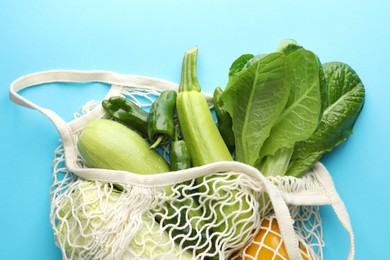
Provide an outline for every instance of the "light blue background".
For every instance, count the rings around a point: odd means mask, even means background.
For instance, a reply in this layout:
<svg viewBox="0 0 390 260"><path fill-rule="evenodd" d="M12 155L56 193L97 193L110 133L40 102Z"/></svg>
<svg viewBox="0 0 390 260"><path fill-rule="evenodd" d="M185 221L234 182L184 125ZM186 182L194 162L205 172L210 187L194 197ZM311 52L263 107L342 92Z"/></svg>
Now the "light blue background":
<svg viewBox="0 0 390 260"><path fill-rule="evenodd" d="M293 38L305 47L313 51L325 62L338 60L348 63L357 71L365 85L367 94L365 107L349 140L321 160L332 174L337 189L349 212L356 237L356 259L389 259L388 246L390 229L388 223L390 187L389 150L390 72L389 68L390 12L390 2L386 0L378 1L345 1L339 0L317 1L260 1L205 1L94 1L88 0L48 1L12 1L0 0L0 244L0 259L61 259L60 251L55 246L49 219L50 190L53 152L59 143L59 136L50 121L38 112L26 109L11 103L8 97L8 86L15 79L28 73L58 69L91 70L97 69L156 77L178 82L183 51L194 46L199 46L199 79L204 91L209 92L216 86L225 86L229 67L233 60L243 53L260 53L273 51L281 39ZM39 87L25 91L23 95L43 106L49 107L67 119L85 102L92 99L101 99L107 91L106 85L93 84L85 88ZM348 236L329 207L323 207L324 237L326 244L324 251L325 260L346 259L348 251Z"/></svg>

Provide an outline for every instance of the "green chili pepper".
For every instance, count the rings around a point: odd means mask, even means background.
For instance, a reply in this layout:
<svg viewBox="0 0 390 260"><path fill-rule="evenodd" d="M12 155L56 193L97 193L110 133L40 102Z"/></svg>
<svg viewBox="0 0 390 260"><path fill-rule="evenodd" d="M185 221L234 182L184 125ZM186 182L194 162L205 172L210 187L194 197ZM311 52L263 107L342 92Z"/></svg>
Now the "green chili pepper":
<svg viewBox="0 0 390 260"><path fill-rule="evenodd" d="M143 134L147 134L147 124L148 112L147 112L128 99L124 97L118 96L114 96L102 101L102 105L105 110L114 118L132 128L138 131Z"/></svg>
<svg viewBox="0 0 390 260"><path fill-rule="evenodd" d="M185 169L191 168L191 158L190 153L185 141L183 140L179 140L178 137L178 127L176 127L175 134L175 141L171 143L170 148L170 167L172 171L184 170Z"/></svg>
<svg viewBox="0 0 390 260"><path fill-rule="evenodd" d="M230 115L225 109L222 97L223 90L219 87L217 87L214 92L213 96L213 100L215 112L218 120L218 129L226 145L230 148L234 148L235 144L235 140L234 133L232 129L232 119Z"/></svg>
<svg viewBox="0 0 390 260"><path fill-rule="evenodd" d="M167 90L162 92L155 102L154 101L150 109L148 118L147 119L147 129L149 140L153 143L149 149L153 149L161 144L165 144L171 140L174 136L175 129L174 122L174 110L176 102L176 92L172 90Z"/></svg>

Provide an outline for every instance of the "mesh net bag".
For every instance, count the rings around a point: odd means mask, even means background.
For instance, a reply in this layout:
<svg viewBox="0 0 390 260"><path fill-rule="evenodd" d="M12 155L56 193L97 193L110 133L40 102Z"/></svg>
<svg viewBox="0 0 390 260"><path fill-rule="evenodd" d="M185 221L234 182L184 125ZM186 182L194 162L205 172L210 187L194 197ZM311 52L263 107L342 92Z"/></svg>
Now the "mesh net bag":
<svg viewBox="0 0 390 260"><path fill-rule="evenodd" d="M325 168L319 163L302 178L286 177L265 177L255 168L236 162L220 162L180 171L149 175L140 175L129 172L87 168L81 160L76 147L79 134L87 123L96 118L109 118L98 101L92 101L83 106L71 122L65 122L51 110L37 106L16 93L21 89L39 84L51 82L86 82L97 81L109 83L112 87L106 97L117 95L125 96L141 107L147 109L163 89L176 89L176 84L157 79L104 72L55 71L28 75L11 84L11 98L18 104L41 111L52 120L61 136L62 144L56 149L53 164L50 217L56 243L63 253L63 259L323 259L322 223L318 207L322 205L332 205L342 224L351 235L350 260L354 255L354 239L348 215ZM162 156L169 161L168 145L158 150ZM211 97L205 95L209 102L212 109Z"/></svg>

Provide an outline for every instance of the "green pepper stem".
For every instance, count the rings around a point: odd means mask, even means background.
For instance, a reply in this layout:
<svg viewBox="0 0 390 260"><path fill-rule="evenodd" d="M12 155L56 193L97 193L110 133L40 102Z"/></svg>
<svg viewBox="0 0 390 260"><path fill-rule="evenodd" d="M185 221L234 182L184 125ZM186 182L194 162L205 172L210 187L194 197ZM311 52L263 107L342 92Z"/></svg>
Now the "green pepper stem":
<svg viewBox="0 0 390 260"><path fill-rule="evenodd" d="M186 91L191 91L191 90L199 92L201 91L201 88L197 78L197 74L196 70L197 64L197 59L198 49L197 47L193 47L185 52L183 59L181 75L181 79L179 87L179 92Z"/></svg>
<svg viewBox="0 0 390 260"><path fill-rule="evenodd" d="M163 139L163 135L160 135L156 140L149 148L150 150L154 149L160 144Z"/></svg>

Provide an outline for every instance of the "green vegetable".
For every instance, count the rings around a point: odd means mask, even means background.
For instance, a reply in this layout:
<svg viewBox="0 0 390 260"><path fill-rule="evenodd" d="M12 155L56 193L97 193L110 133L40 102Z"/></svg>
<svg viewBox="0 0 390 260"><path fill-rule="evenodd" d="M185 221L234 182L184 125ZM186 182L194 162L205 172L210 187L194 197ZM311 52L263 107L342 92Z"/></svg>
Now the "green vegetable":
<svg viewBox="0 0 390 260"><path fill-rule="evenodd" d="M232 161L232 157L219 132L213 118L204 95L201 92L201 88L196 75L197 48L192 48L185 52L183 60L181 79L177 99L177 112L182 134L189 148L192 159L193 166L199 166L220 161ZM213 204L219 202L218 207L214 207L214 213L218 223L214 230L223 233L233 233L235 238L239 236L245 231L245 221L238 222L249 217L254 213L248 210L249 206L245 200L241 201L237 201L234 197L221 206L219 201L206 200L207 207L211 208ZM216 196L225 197L229 188L231 193L236 194L237 191L231 189L229 184L225 182L219 177L214 176L212 181L205 182L205 177L201 177L196 180L199 185L200 192L207 192L211 197ZM243 209L247 212L241 213ZM210 212L205 213L210 215Z"/></svg>
<svg viewBox="0 0 390 260"><path fill-rule="evenodd" d="M69 258L76 259L81 259L85 258L85 249L74 245L78 245L87 247L94 243L103 239L96 230L97 227L102 228L110 224L111 220L116 217L112 213L120 206L118 201L122 193L114 188L108 193L104 185L97 186L96 184L88 181L83 181L71 195L69 199L64 200L63 204L59 213L57 228L61 239L64 243L66 253ZM135 251L137 254L149 259L157 257L158 254L168 253L172 249L168 234L162 230L160 226L151 219L143 216L139 230L135 238L129 243L128 247ZM111 248L104 247L99 249L108 254L117 255L119 252L112 252ZM183 252L183 259L192 259L192 257L188 252ZM178 253L181 249L177 246L173 245L173 252ZM75 226L82 228L82 232L77 228L71 228ZM115 237L115 234L110 235ZM105 242L100 245L105 245Z"/></svg>
<svg viewBox="0 0 390 260"><path fill-rule="evenodd" d="M153 174L169 171L169 166L162 156L155 151L149 149L149 144L137 133L117 122L106 119L97 119L90 122L83 130L81 134L77 145L81 156L88 167L95 168L100 168L118 170L123 170L141 174Z"/></svg>
<svg viewBox="0 0 390 260"><path fill-rule="evenodd" d="M179 140L178 137L178 129L176 126L175 133L175 141L170 144L170 154L169 152L170 160L170 167L172 171L184 170L185 169L191 168L191 157L190 152L186 143L184 140Z"/></svg>
<svg viewBox="0 0 390 260"><path fill-rule="evenodd" d="M253 54L243 54L233 62L229 70L229 77L230 77L234 75L238 72L242 70L254 56Z"/></svg>
<svg viewBox="0 0 390 260"><path fill-rule="evenodd" d="M193 166L200 166L219 161L232 161L232 157L219 132L213 118L204 95L201 93L201 89L196 74L197 47L187 51L184 56L182 69L181 80L179 86L179 91L177 97L177 111L182 135L188 146L191 154Z"/></svg>
<svg viewBox="0 0 390 260"><path fill-rule="evenodd" d="M352 134L352 130L361 111L364 105L365 97L365 91L363 83L355 71L347 64L339 62L323 63L323 69L327 83L328 81L327 94L327 106L322 115L321 120L315 132L307 140L297 143L292 156L292 164L286 175L301 176L319 160L323 154L330 151L336 146L345 141L348 135Z"/></svg>
<svg viewBox="0 0 390 260"><path fill-rule="evenodd" d="M232 119L230 115L225 109L222 97L223 90L219 87L218 87L214 90L213 97L213 102L216 115L218 122L218 129L226 145L230 148L234 148L235 143L234 139L234 135L232 127Z"/></svg>
<svg viewBox="0 0 390 260"><path fill-rule="evenodd" d="M316 128L321 107L321 103L316 102L320 99L319 66L317 57L312 52L299 48L288 55L280 52L265 55L255 56L254 60L250 60L248 67L244 67L229 78L228 84L223 95L225 106L233 118L233 126L236 137L236 154L237 160L259 168L266 175L282 175L287 170L295 143L307 139Z"/></svg>
<svg viewBox="0 0 390 260"><path fill-rule="evenodd" d="M154 101L150 109L149 114L147 121L148 129L147 133L150 140L153 143L150 148L152 149L156 148L159 144L165 144L171 140L174 136L175 129L174 122L174 110L176 102L176 92L172 90L167 90L162 92L155 102Z"/></svg>
<svg viewBox="0 0 390 260"><path fill-rule="evenodd" d="M310 137L317 127L321 110L321 101L319 75L319 64L317 56L313 53L302 48L300 48L295 51L290 53L287 57L293 71L291 81L291 88L289 98L283 112L279 115L278 119L272 127L270 134L261 149L258 164L255 166L260 169L263 174L268 175L284 175L289 165L292 153L296 142L303 141Z"/></svg>
<svg viewBox="0 0 390 260"><path fill-rule="evenodd" d="M257 55L248 60L245 66L241 65L250 56L240 56L232 65L229 71L229 81L222 96L226 109L232 117L237 160L256 167L265 175L286 175L301 176L309 170L321 157L325 153L346 139L347 135L350 134L364 103L364 87L356 73L348 65L341 63L327 63L323 65L315 54L305 49L292 40L281 41L277 52L266 55Z"/></svg>
<svg viewBox="0 0 390 260"><path fill-rule="evenodd" d="M264 58L267 54L259 54L255 56L254 56L249 60L248 61L243 68L244 69L248 68L250 65Z"/></svg>
<svg viewBox="0 0 390 260"><path fill-rule="evenodd" d="M269 135L273 125L276 123L280 115L283 111L289 97L291 86L292 70L288 61L287 56L282 53L279 52L270 54L255 62L247 68L245 68L231 77L222 96L225 107L231 116L233 121L233 129L235 137L235 142L236 160L245 163L253 167L259 158L260 150L264 142Z"/></svg>
<svg viewBox="0 0 390 260"><path fill-rule="evenodd" d="M115 96L108 99L102 101L102 105L105 110L114 118L125 124L130 127L142 133L147 133L147 124L148 112L147 112L138 106L133 102L124 97L119 96Z"/></svg>
<svg viewBox="0 0 390 260"><path fill-rule="evenodd" d="M315 57L317 57L317 61L319 68L319 76L321 103L321 115L327 106L327 84L323 70L322 65L318 56ZM295 40L291 39L286 39L288 40L282 40L279 44L277 50L284 53L288 55L297 50L302 49L303 49L303 46L299 45ZM311 54L315 55L314 53Z"/></svg>

